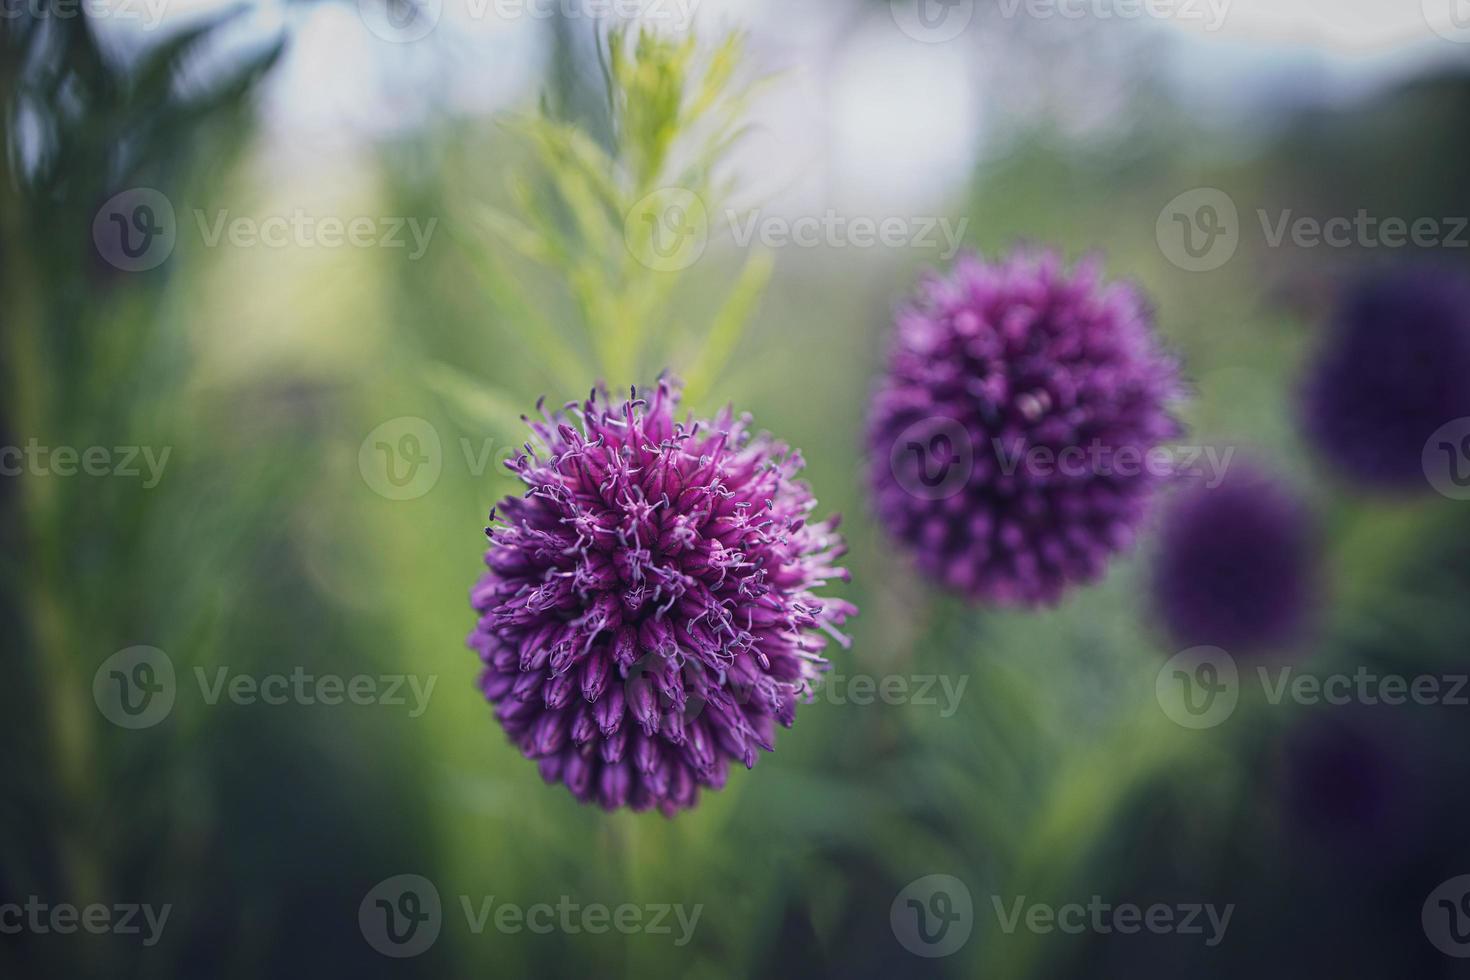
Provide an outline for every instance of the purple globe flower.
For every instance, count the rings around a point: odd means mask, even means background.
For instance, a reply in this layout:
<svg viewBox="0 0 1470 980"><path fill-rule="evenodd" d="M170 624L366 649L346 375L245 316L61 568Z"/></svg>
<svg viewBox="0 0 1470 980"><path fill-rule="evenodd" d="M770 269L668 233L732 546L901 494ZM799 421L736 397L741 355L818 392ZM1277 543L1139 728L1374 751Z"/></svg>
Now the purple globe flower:
<svg viewBox="0 0 1470 980"><path fill-rule="evenodd" d="M1056 253L1020 251L996 263L965 255L948 275L930 274L914 300L898 312L885 376L872 402L868 431L874 506L883 525L914 552L919 570L972 600L1020 607L1054 603L1069 586L1099 578L1112 555L1128 548L1164 473L1155 451L1182 431L1166 406L1181 394L1176 361L1162 350L1142 296L1128 284L1103 282L1095 259L1068 269Z"/></svg>
<svg viewBox="0 0 1470 980"><path fill-rule="evenodd" d="M1443 425L1470 413L1470 279L1437 268L1413 267L1377 274L1357 282L1346 291L1305 380L1302 412L1304 429L1324 457L1345 476L1371 489L1388 490L1426 487L1422 455L1427 439Z"/></svg>
<svg viewBox="0 0 1470 980"><path fill-rule="evenodd" d="M829 579L848 577L834 562L845 550L834 518L817 524L807 520L816 505L807 487L794 477L804 464L798 452L748 431L749 419L723 412L711 422L675 420L678 392L666 381L653 392L612 407L603 392L529 424L541 444L509 464L529 488L523 498L506 498L498 507L502 524L488 529L487 571L470 595L481 617L467 641L485 664L479 684L509 736L550 782L564 782L577 798L607 807L658 808L667 815L695 805L700 787L723 787L730 759L754 767L760 749L773 750L775 724L791 726L797 702L807 696L826 663L821 655L830 637L847 646L837 627L857 610L847 602L814 595Z"/></svg>
<svg viewBox="0 0 1470 980"><path fill-rule="evenodd" d="M1280 755L1280 795L1294 845L1310 847L1356 870L1394 865L1423 845L1432 828L1429 816L1441 808L1435 806L1435 766L1442 766L1443 741L1432 738L1400 713L1357 706L1314 713L1296 722L1284 740Z"/></svg>
<svg viewBox="0 0 1470 980"><path fill-rule="evenodd" d="M1393 705L1334 705L1295 720L1277 749L1277 792L1290 851L1328 863L1349 876L1378 880L1435 849L1438 836L1459 837L1461 831L1453 817L1441 828L1440 814L1455 814L1455 742L1429 718Z"/></svg>
<svg viewBox="0 0 1470 980"><path fill-rule="evenodd" d="M1181 490L1165 509L1152 575L1153 601L1162 622L1178 646L1216 645L1233 654L1249 654L1284 646L1299 638L1315 609L1319 578L1317 540L1313 522L1305 505L1289 490L1249 464L1236 463L1215 487L1199 481Z"/></svg>

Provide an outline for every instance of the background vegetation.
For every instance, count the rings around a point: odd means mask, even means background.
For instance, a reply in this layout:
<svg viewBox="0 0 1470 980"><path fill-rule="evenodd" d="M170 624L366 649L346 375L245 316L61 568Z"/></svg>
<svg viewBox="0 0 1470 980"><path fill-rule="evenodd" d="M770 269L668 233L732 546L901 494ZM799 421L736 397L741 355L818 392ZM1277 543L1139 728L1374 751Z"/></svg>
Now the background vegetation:
<svg viewBox="0 0 1470 980"><path fill-rule="evenodd" d="M1226 726L1195 733L1173 725L1154 701L1154 675L1173 650L1151 624L1144 592L1148 541L1101 584L1035 616L970 609L918 583L866 515L859 432L892 307L934 255L920 250L742 250L717 230L706 256L678 276L637 264L616 221L654 188L677 182L723 201L747 175L715 165L766 82L760 60L715 47L662 49L653 78L625 51L600 67L574 24L555 27L543 101L493 119L435 115L309 172L281 174L262 160L260 92L291 42L260 43L210 73L197 69L218 27L205 21L127 58L100 47L86 20L17 20L0 27L7 152L0 164L0 444L173 447L158 487L118 477L0 477L5 682L0 685L0 899L173 903L164 940L150 949L124 936L0 936L4 976L597 975L1288 976L1328 965L1344 976L1456 976L1418 926L1423 896L1470 865L1463 834L1466 708L1372 710L1409 789L1371 834L1292 823L1282 777L1284 753L1313 711L1246 701ZM464 640L489 506L516 486L494 463L479 473L460 447L506 453L524 439L517 417L539 398L576 399L595 381L646 382L665 366L688 377L696 410L733 403L804 451L823 508L848 515L854 647L834 660L837 674L968 677L959 709L818 700L768 759L677 820L584 808L542 783L489 717ZM1190 441L1246 448L1301 488L1327 527L1332 600L1301 661L1321 670L1462 673L1470 630L1470 531L1463 502L1368 499L1333 481L1295 434L1295 380L1337 283L1380 255L1267 248L1256 237L1222 270L1194 276L1169 264L1153 237L1159 208L1181 189L1218 186L1252 207L1438 216L1470 213L1464 170L1470 86L1462 74L1423 74L1349 107L1295 109L1267 130L1201 125L1144 72L1114 126L1078 136L1042 112L979 164L945 214L970 217L968 245L989 252L1021 238L1104 252L1110 271L1142 282L1195 387ZM356 909L374 883L405 871L429 876L443 896L703 905L690 946L657 935L474 935L450 911L441 939L421 958L389 962L363 942ZM988 896L1083 902L1096 893L1118 901L1235 902L1229 942L1208 950L1186 937L1004 934ZM190 230L193 209L267 215L292 210L439 219L439 230L421 261L387 249L210 249ZM438 679L429 708L208 705L187 690L195 666L247 673L411 674ZM975 935L954 957L920 961L894 941L888 907L907 882L932 872L958 876L976 899ZM160 188L180 212L177 249L157 270L123 273L97 253L90 227L102 201L135 186ZM127 732L96 711L91 678L109 655L138 643L166 650L182 678L179 702L162 725ZM386 500L359 471L358 448L375 426L406 415L428 419L443 441L443 475L413 500ZM726 94L694 114L703 83ZM627 101L603 100L604 69Z"/></svg>

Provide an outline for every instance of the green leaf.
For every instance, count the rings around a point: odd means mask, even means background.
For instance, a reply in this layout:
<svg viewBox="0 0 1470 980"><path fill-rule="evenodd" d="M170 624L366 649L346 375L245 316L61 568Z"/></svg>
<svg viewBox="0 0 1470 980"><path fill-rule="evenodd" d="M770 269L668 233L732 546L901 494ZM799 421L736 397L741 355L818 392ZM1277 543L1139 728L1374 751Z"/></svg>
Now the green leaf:
<svg viewBox="0 0 1470 980"><path fill-rule="evenodd" d="M757 250L751 255L722 307L715 317L702 349L696 357L686 376L686 395L693 402L697 402L707 394L726 366L748 323L756 305L764 294L774 269L774 259L769 251Z"/></svg>
<svg viewBox="0 0 1470 980"><path fill-rule="evenodd" d="M525 440L526 431L520 420L526 409L514 396L455 367L439 362L430 362L420 369L424 384L442 398L450 412L469 428L487 431L513 445Z"/></svg>

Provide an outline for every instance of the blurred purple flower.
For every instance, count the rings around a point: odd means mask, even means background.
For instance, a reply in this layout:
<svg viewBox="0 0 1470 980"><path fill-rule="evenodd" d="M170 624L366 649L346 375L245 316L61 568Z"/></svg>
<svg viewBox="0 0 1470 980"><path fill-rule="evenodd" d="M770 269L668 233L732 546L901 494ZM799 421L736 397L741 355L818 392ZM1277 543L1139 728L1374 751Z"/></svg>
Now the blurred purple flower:
<svg viewBox="0 0 1470 980"><path fill-rule="evenodd" d="M1355 872L1374 867L1390 868L1424 845L1432 830L1431 814L1437 812L1435 766L1443 766L1444 739L1429 737L1401 711L1373 709L1359 705L1311 714L1292 725L1281 750L1280 793L1288 828L1296 839Z"/></svg>
<svg viewBox="0 0 1470 980"><path fill-rule="evenodd" d="M1470 279L1436 268L1414 267L1371 275L1348 287L1305 379L1302 415L1305 431L1323 455L1345 476L1370 488L1385 490L1425 487L1421 456L1426 440L1445 423L1470 414Z"/></svg>
<svg viewBox="0 0 1470 980"><path fill-rule="evenodd" d="M1318 586L1318 544L1313 522L1305 505L1288 489L1249 464L1237 463L1214 488L1199 482L1185 488L1166 507L1160 531L1160 542L1152 573L1153 600L1163 623L1178 646L1215 645L1233 654L1249 654L1288 644L1299 638L1314 609Z"/></svg>
<svg viewBox="0 0 1470 980"><path fill-rule="evenodd" d="M696 804L699 787L723 787L731 758L752 768L760 749L773 750L775 724L792 725L797 701L807 694L827 662L820 656L830 637L848 643L836 627L857 610L848 602L813 595L828 579L848 577L834 562L845 550L834 519L808 523L816 501L795 476L803 464L800 454L748 429L749 419L724 411L711 422L676 421L677 391L666 381L650 394L611 407L604 392L528 424L542 444L511 463L529 489L523 498L507 498L497 507L503 523L488 529L487 572L470 595L481 619L467 641L485 663L479 684L507 733L549 782L564 782L576 797L610 809L659 807L667 816Z"/></svg>
<svg viewBox="0 0 1470 980"><path fill-rule="evenodd" d="M996 263L964 255L948 275L930 274L913 301L898 312L885 375L872 403L867 436L871 460L870 481L878 517L891 533L911 549L922 572L972 600L1022 607L1054 603L1069 586L1099 578L1112 555L1129 547L1163 474L1143 462L1150 451L1182 432L1166 406L1181 393L1176 360L1162 350L1143 297L1130 284L1103 282L1096 259L1069 269L1053 251L1019 251Z"/></svg>

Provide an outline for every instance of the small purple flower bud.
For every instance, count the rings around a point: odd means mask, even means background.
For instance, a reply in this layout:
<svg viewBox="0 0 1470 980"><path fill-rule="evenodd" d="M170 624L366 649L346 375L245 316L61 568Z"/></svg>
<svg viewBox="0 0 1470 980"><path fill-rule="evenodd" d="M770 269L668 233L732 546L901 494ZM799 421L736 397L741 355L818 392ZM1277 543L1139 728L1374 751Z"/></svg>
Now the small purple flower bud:
<svg viewBox="0 0 1470 980"><path fill-rule="evenodd" d="M594 702L599 698L607 684L610 666L608 657L599 651L595 651L584 660L581 683L581 688L584 699L590 702Z"/></svg>
<svg viewBox="0 0 1470 980"><path fill-rule="evenodd" d="M571 699L574 689L574 682L569 674L554 674L546 680L543 689L543 698L545 706L549 709L558 709L564 707Z"/></svg>
<svg viewBox="0 0 1470 980"><path fill-rule="evenodd" d="M603 766L599 781L599 799L603 807L609 810L620 808L627 803L632 779L629 768L625 762L620 761Z"/></svg>
<svg viewBox="0 0 1470 980"><path fill-rule="evenodd" d="M615 685L607 689L606 695L594 704L594 715L600 730L604 736L611 736L619 730L625 712L622 686Z"/></svg>
<svg viewBox="0 0 1470 980"><path fill-rule="evenodd" d="M574 743L579 746L585 745L596 736L598 730L591 707L584 704L576 709L571 730L571 736Z"/></svg>
<svg viewBox="0 0 1470 980"><path fill-rule="evenodd" d="M566 731L560 712L548 710L537 719L532 730L532 749L535 756L549 755L559 751L565 741Z"/></svg>
<svg viewBox="0 0 1470 980"><path fill-rule="evenodd" d="M619 761L624 755L628 735L625 730L621 730L605 739L600 743L600 750L604 760L611 763Z"/></svg>
<svg viewBox="0 0 1470 980"><path fill-rule="evenodd" d="M630 678L628 685L628 707L635 720L641 727L645 735L652 735L657 732L659 725L658 703L654 692L652 680L645 671Z"/></svg>

